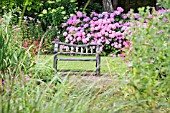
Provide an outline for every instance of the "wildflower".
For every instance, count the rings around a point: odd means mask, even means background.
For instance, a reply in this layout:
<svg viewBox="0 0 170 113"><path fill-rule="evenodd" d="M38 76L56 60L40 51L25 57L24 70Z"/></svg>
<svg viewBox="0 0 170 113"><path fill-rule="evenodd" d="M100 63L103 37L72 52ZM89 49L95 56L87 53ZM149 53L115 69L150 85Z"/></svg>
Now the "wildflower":
<svg viewBox="0 0 170 113"><path fill-rule="evenodd" d="M113 12L117 15L120 15L122 13L119 11L115 11Z"/></svg>
<svg viewBox="0 0 170 113"><path fill-rule="evenodd" d="M23 80L23 82L27 82L28 80L28 78L26 76Z"/></svg>
<svg viewBox="0 0 170 113"><path fill-rule="evenodd" d="M148 23L150 21L147 19L145 19L145 23Z"/></svg>
<svg viewBox="0 0 170 113"><path fill-rule="evenodd" d="M122 14L122 16L125 20L126 19L128 18L126 14Z"/></svg>
<svg viewBox="0 0 170 113"><path fill-rule="evenodd" d="M22 83L21 88L24 88L24 84L23 85Z"/></svg>
<svg viewBox="0 0 170 113"><path fill-rule="evenodd" d="M47 10L45 8L42 12L43 14L47 14Z"/></svg>
<svg viewBox="0 0 170 113"><path fill-rule="evenodd" d="M164 22L168 22L168 20L165 16L163 19Z"/></svg>
<svg viewBox="0 0 170 113"><path fill-rule="evenodd" d="M148 18L152 18L154 17L150 14L146 17Z"/></svg>
<svg viewBox="0 0 170 113"><path fill-rule="evenodd" d="M60 2L62 0L56 0L56 2Z"/></svg>
<svg viewBox="0 0 170 113"><path fill-rule="evenodd" d="M51 27L53 26L48 26L49 29L53 28Z"/></svg>
<svg viewBox="0 0 170 113"><path fill-rule="evenodd" d="M77 15L80 19L83 15L82 12L78 11L77 14Z"/></svg>
<svg viewBox="0 0 170 113"><path fill-rule="evenodd" d="M68 18L66 17L62 18L65 20Z"/></svg>
<svg viewBox="0 0 170 113"><path fill-rule="evenodd" d="M64 7L62 6L59 8L64 9Z"/></svg>
<svg viewBox="0 0 170 113"><path fill-rule="evenodd" d="M70 0L71 3L77 1L75 0Z"/></svg>
<svg viewBox="0 0 170 113"><path fill-rule="evenodd" d="M81 37L78 37L77 40L78 42L81 41Z"/></svg>
<svg viewBox="0 0 170 113"><path fill-rule="evenodd" d="M46 1L50 4L55 3L54 1Z"/></svg>
<svg viewBox="0 0 170 113"><path fill-rule="evenodd" d="M69 33L65 32L64 31L63 36L67 36L67 34Z"/></svg>
<svg viewBox="0 0 170 113"><path fill-rule="evenodd" d="M122 12L124 11L124 9L120 7L117 7L117 11Z"/></svg>
<svg viewBox="0 0 170 113"><path fill-rule="evenodd" d="M70 14L70 16L74 16L74 14Z"/></svg>
<svg viewBox="0 0 170 113"><path fill-rule="evenodd" d="M91 20L89 19L91 18L87 17L82 20L85 22L87 22Z"/></svg>
<svg viewBox="0 0 170 113"><path fill-rule="evenodd" d="M56 9L52 9L52 13L56 12Z"/></svg>
<svg viewBox="0 0 170 113"><path fill-rule="evenodd" d="M63 28L67 26L67 23L63 23L62 25L62 29Z"/></svg>
<svg viewBox="0 0 170 113"><path fill-rule="evenodd" d="M61 14L64 14L62 15L66 14L66 11L62 11Z"/></svg>
<svg viewBox="0 0 170 113"><path fill-rule="evenodd" d="M140 18L140 14L136 13L135 12L134 16L136 19Z"/></svg>
<svg viewBox="0 0 170 113"><path fill-rule="evenodd" d="M41 17L44 15L42 14L37 15Z"/></svg>

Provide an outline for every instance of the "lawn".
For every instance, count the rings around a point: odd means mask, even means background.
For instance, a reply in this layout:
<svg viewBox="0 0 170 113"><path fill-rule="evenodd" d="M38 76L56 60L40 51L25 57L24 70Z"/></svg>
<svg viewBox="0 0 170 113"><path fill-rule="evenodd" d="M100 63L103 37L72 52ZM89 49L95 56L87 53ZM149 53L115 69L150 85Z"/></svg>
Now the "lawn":
<svg viewBox="0 0 170 113"><path fill-rule="evenodd" d="M124 74L126 72L127 68L127 66L128 64L122 61L122 59L118 57L112 58L114 57L106 57L102 56L101 59L101 73L104 74L115 75L120 74ZM72 71L73 70L80 70L84 72L90 70L95 70L95 63L97 62L91 61L58 61L58 69L61 70L68 70L68 69ZM53 59L54 55L40 55L38 59L38 57L36 58L37 64L41 67L43 65L47 65L51 67L53 66ZM60 55L57 57L68 58L93 58L96 56L72 56Z"/></svg>

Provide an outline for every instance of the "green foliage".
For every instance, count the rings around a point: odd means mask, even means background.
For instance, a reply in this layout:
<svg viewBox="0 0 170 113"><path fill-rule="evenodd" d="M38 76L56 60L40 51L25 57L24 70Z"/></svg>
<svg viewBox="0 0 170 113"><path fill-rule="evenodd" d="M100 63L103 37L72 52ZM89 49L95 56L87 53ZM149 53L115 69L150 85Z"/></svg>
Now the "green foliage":
<svg viewBox="0 0 170 113"><path fill-rule="evenodd" d="M21 29L17 28L12 28L11 24L10 24L12 16L12 14L10 13L5 15L4 15L0 22L1 23L0 30L0 59L1 63L0 68L1 78L6 77L2 75L9 73L7 74L14 76L19 72L20 72L26 68L25 66L27 54L25 53L25 49L22 48L22 42L21 44L22 37L19 31Z"/></svg>
<svg viewBox="0 0 170 113"><path fill-rule="evenodd" d="M170 102L169 97L170 91L169 87L170 73L170 39L170 32L169 28L170 24L170 12L168 11L157 11L159 12L153 11L152 13L152 17L148 10L144 14L143 9L138 9L141 11L140 14L143 17L138 21L136 21L132 20L134 24L134 26L131 30L133 31L131 38L132 45L131 50L128 50L130 55L127 55L127 59L131 61L132 67L129 71L128 75L132 77L131 78L130 81L128 85L125 89L126 90L125 92L127 96L126 98L132 99L132 100L137 102L135 103L143 108L142 112L149 112L149 110L154 110L158 109L163 110L167 109L169 107L168 103Z"/></svg>
<svg viewBox="0 0 170 113"><path fill-rule="evenodd" d="M125 74L109 77L95 77L91 76L87 77L81 76L66 76L64 77L59 74L54 73L51 63L44 61L36 61L31 56L29 51L33 46L33 44L28 45L27 50L23 48L24 43L21 42L25 41L24 37L32 38L36 33L34 42L42 32L36 31L39 27L33 27L32 19L28 17L22 24L22 27L14 26L16 22L11 21L12 17L12 14L7 14L0 18L0 92L0 112L4 113L9 112L28 112L26 113L33 112L39 113L50 112L59 112L66 113L70 112L77 113L92 112L99 113L97 112L109 113L118 112L122 113L133 112L139 112L143 113L154 112L169 112L170 108L170 88L169 90L170 82L170 32L169 28L170 20L170 12L162 10L157 12L153 10L152 15L147 11L143 12L144 8L140 8L140 15L142 18L138 19L130 18L133 24L132 30L132 35L128 36L133 46L127 50L125 59L130 60L129 70ZM119 74L119 70L115 64L116 60L114 60L107 65L110 69L114 67ZM42 40L49 36L46 34L52 33L53 29L39 38Z"/></svg>
<svg viewBox="0 0 170 113"><path fill-rule="evenodd" d="M162 4L160 5L163 6L165 8L170 8L170 0L158 0L158 3Z"/></svg>

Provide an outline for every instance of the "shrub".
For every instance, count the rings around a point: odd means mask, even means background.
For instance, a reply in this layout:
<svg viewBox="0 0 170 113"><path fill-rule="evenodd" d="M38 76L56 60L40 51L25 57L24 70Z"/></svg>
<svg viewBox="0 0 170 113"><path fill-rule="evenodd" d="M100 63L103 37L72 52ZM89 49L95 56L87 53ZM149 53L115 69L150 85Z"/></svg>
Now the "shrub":
<svg viewBox="0 0 170 113"><path fill-rule="evenodd" d="M121 53L121 49L126 46L126 47L130 46L130 43L128 42L126 37L124 37L124 31L128 31L128 27L131 26L131 23L125 21L126 17L124 14L120 14L123 12L123 9L119 7L118 6L117 10L112 13L104 12L101 14L94 12L91 13L90 17L83 13L79 11L76 14L76 15L70 17L67 22L62 24L62 28L65 29L59 32L63 35L60 35L60 39L61 41L65 41L67 43L76 44L97 43L102 43L103 45L104 46L100 49L103 49L103 54L106 55L115 53L116 54Z"/></svg>
<svg viewBox="0 0 170 113"><path fill-rule="evenodd" d="M169 106L168 103L170 102L169 99L169 95L170 91L169 87L170 73L170 67L169 63L170 59L170 44L170 32L169 28L170 24L170 12L165 10L153 11L152 14L149 11L143 12L144 8L140 8L140 14L139 12L140 17L137 21L133 19L135 14L131 13L131 20L133 24L131 31L133 31L130 40L132 44L131 49L127 51L126 55L124 55L126 60L130 60L129 73L128 71L127 75L131 76L128 86L124 89L127 91L123 92L128 95L126 98L130 97L136 104L138 106L137 109L141 106L144 109L141 111L149 112L147 111L154 110L158 109L167 111Z"/></svg>

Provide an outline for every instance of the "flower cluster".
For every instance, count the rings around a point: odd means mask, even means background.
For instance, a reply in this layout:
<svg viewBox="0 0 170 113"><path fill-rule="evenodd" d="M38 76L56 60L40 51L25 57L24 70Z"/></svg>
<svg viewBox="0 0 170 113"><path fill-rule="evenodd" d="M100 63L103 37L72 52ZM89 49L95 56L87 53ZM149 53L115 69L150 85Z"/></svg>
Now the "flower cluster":
<svg viewBox="0 0 170 113"><path fill-rule="evenodd" d="M112 13L104 12L101 14L95 13L97 12L93 12L88 16L78 11L76 14L76 15L70 17L67 22L62 24L62 28L65 28L65 30L62 35L62 37L65 37L65 41L66 43L77 44L96 43L102 43L103 45L103 49L104 51L109 53L114 52L116 52L120 50L124 47L128 47L130 45L129 42L127 44L127 40L124 35L124 32L128 30L128 29L131 25L131 23L123 20L127 19L127 18L125 14L122 14L123 10L121 7L119 7Z"/></svg>

